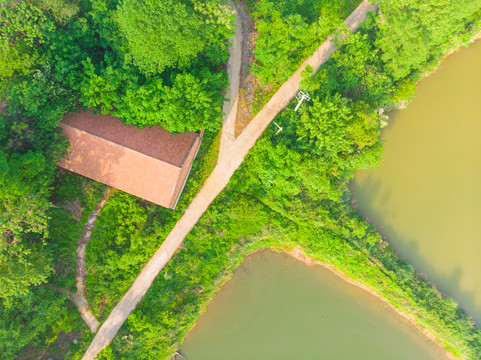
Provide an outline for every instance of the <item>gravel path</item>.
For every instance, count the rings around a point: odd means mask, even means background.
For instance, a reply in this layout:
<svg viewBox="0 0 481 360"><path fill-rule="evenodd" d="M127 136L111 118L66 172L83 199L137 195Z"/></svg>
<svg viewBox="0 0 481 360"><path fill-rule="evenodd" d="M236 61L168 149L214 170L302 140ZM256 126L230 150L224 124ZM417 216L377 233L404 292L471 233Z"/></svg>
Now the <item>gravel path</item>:
<svg viewBox="0 0 481 360"><path fill-rule="evenodd" d="M130 288L111 312L107 319L102 325L82 359L87 360L93 360L101 350L110 344L122 325L141 300L159 273L168 262L188 234L211 203L224 188L233 174L265 129L279 112L287 106L297 93L301 79L301 72L308 64L317 70L321 64L328 60L335 47L330 36L315 52L294 74L278 91L244 130L229 149L222 161L219 162L204 185L166 239L142 270ZM365 0L353 12L346 20L348 26L351 32L356 30L366 17L366 13L371 10L377 10L377 6L370 4Z"/></svg>

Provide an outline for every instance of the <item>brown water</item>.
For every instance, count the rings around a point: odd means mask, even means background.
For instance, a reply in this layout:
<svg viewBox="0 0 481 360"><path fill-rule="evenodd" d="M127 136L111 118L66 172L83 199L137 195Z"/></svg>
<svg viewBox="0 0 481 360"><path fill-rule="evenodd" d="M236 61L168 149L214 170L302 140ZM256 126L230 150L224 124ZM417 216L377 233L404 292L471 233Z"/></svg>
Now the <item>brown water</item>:
<svg viewBox="0 0 481 360"><path fill-rule="evenodd" d="M264 251L250 256L235 273L233 277L221 290L182 345L181 352L187 360L355 360L446 360L446 356L407 322L378 299L365 291L346 282L330 271L320 266L311 267L287 255Z"/></svg>
<svg viewBox="0 0 481 360"><path fill-rule="evenodd" d="M414 265L417 270L423 273L442 290L456 299L462 308L472 315L477 324L481 324L481 117L481 40L474 45L447 58L436 73L422 81L416 92L416 97L407 109L391 114L390 124L383 133L385 148L383 164L378 168L357 173L353 185L353 196L361 213L376 226L401 257Z"/></svg>

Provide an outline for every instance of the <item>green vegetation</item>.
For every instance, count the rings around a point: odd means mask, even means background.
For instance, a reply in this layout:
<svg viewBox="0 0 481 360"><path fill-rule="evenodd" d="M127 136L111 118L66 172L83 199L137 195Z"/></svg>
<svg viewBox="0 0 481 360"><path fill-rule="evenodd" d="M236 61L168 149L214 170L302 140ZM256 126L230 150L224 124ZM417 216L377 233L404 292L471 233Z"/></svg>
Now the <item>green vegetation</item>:
<svg viewBox="0 0 481 360"><path fill-rule="evenodd" d="M232 14L222 1L185 1L175 7L185 15L183 24L161 20L172 18L172 8L159 6L154 17L150 15L151 7L161 3L152 1L42 0L5 0L0 3L0 96L2 100L0 112L0 312L2 316L0 351L3 357L12 358L27 346L45 345L55 340L60 331L70 331L70 323L79 328L78 316L63 294L57 293L56 288L71 288L75 282L75 246L82 228L82 213L92 209L99 194L87 180L65 180L54 165L65 153L69 143L56 130L63 113L89 108L120 117L126 122L142 127L158 124L171 131L183 132L205 129L214 133L220 128L223 98L221 91L226 85L227 77L222 67L228 57L228 45L225 40L230 36ZM157 41L167 46L171 57L169 61L160 45L156 57L150 53L145 58L131 37L148 47ZM164 42L175 35L177 44L175 48ZM208 23L200 33L196 25ZM195 43L195 51L190 50L188 42ZM187 32L178 34L179 24ZM153 27L158 38L150 38ZM170 62L160 66L159 58ZM145 17L155 22L144 24ZM145 32L132 34L135 28ZM76 221L69 212L76 212ZM146 259L144 252L140 264Z"/></svg>
<svg viewBox="0 0 481 360"><path fill-rule="evenodd" d="M216 130L220 127L223 97L219 91L225 86L226 76L220 67L228 55L226 39L230 34L231 13L223 4L213 1L207 3L187 2L171 7L167 3L126 1L119 5L118 1L89 1L45 0L25 1L10 0L0 3L1 26L0 93L5 103L0 130L1 153L0 208L2 241L0 245L1 271L0 298L28 292L28 285L44 283L53 269L44 242L48 235L47 223L49 215L51 188L56 169L54 163L64 154L67 144L55 130L64 112L90 108L121 117L126 122L141 126L159 124L172 131ZM157 48L157 55L147 53L143 59L132 38L149 48ZM161 47L152 46L157 41L170 49L170 61ZM164 21L176 15L177 22L180 18L177 13L182 13L186 23ZM202 32L195 31L199 24L209 22ZM175 48L164 41L170 37L178 44ZM143 17L159 22L150 24L143 22ZM193 42L197 50L189 50L188 40ZM176 26L181 26L187 33L179 33ZM151 16L152 6L157 6L155 16ZM153 28L158 38L150 38ZM133 29L145 32L132 34ZM161 57L166 63L162 65L158 62ZM192 38L192 34L198 34L199 38Z"/></svg>
<svg viewBox="0 0 481 360"><path fill-rule="evenodd" d="M227 79L220 69L227 56L225 40L229 35L229 13L221 2L132 0L32 1L21 3L11 0L0 5L2 20L2 51L19 59L3 55L0 66L1 92L7 108L0 125L0 216L2 220L0 251L0 352L11 360L35 346L38 354L47 348L60 333L75 330L82 335L79 342L61 355L67 359L80 359L92 337L65 296L54 289L65 288L75 291L75 247L84 222L101 195L103 186L74 175L56 174L53 164L66 147L54 130L62 113L84 106L111 113L137 126L160 124L173 131L208 129L196 168L179 208L184 209L211 169L216 155L215 130L219 128L222 99L219 91ZM481 332L451 299L444 297L392 251L373 227L366 223L349 204L349 182L355 170L378 164L382 150L379 134L384 120L379 109L393 108L410 97L417 80L434 68L446 52L465 44L481 26L481 1L413 0L408 1L392 0L371 17L356 34L339 43L340 50L315 74L306 77L303 86L313 97L295 114L291 105L275 119L285 130L274 137L274 129L267 130L230 183L205 214L110 345L100 356L104 359L169 359L210 299L249 250L271 246L300 247L312 257L330 263L352 277L366 283L437 336L454 354L475 360L481 355ZM87 249L88 298L95 316L101 322L127 289L143 265L162 242L181 215L120 192L102 210ZM339 3L326 0L262 0L251 4L259 34L253 71L265 84L281 84L357 4L351 1ZM150 46L159 41L169 49ZM195 30L198 23L207 24L200 32ZM139 19L143 26L134 26L131 19ZM179 23L167 22L174 13ZM180 24L183 32L171 35ZM186 41L181 48L171 45Z"/></svg>
<svg viewBox="0 0 481 360"><path fill-rule="evenodd" d="M282 84L319 45L319 39L324 39L340 26L342 22L352 11L358 5L358 1L330 1L326 0L294 1L287 1L261 0L248 2L253 6L252 15L257 19L256 28L259 34L256 41L255 54L256 61L252 66L251 70L261 81L263 85L270 83Z"/></svg>

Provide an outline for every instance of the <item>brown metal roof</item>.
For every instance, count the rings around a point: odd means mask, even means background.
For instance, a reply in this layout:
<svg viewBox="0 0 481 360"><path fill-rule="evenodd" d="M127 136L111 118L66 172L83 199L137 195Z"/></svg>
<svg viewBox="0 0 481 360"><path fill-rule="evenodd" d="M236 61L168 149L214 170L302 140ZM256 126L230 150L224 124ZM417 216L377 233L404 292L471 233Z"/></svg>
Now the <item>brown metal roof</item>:
<svg viewBox="0 0 481 360"><path fill-rule="evenodd" d="M131 125L125 125L122 120L109 115L98 114L94 114L91 109L81 113L70 113L64 115L62 122L63 123L75 128L139 152L175 166L180 167L185 159L192 145L199 135L191 132L179 134L172 134L160 126L146 127L139 129Z"/></svg>
<svg viewBox="0 0 481 360"><path fill-rule="evenodd" d="M70 151L68 157L61 160L58 165L66 169L168 208L174 208L182 189L200 143L199 135L191 133L174 135L159 127L148 128L140 130L132 126L124 125L120 120L110 116L102 115L95 115L90 111L78 114L66 114L60 126L69 139L71 144Z"/></svg>

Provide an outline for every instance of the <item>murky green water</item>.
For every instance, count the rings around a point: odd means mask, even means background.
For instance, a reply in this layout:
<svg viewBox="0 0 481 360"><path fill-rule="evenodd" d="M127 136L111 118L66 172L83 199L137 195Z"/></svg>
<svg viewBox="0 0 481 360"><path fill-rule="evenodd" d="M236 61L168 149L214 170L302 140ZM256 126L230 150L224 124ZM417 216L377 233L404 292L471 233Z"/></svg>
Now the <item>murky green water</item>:
<svg viewBox="0 0 481 360"><path fill-rule="evenodd" d="M181 351L187 360L355 360L442 360L447 359L437 347L429 342L402 318L391 310L381 301L365 291L348 283L321 266L310 267L287 255L264 251L253 255L246 260L209 306L206 312L184 342Z"/></svg>
<svg viewBox="0 0 481 360"><path fill-rule="evenodd" d="M385 150L383 165L373 170L362 171L357 174L353 186L353 194L361 213L375 225L401 256L423 273L442 290L456 299L463 309L472 315L477 324L481 323L481 40L475 44L446 59L436 73L422 81L416 93L416 97L408 109L391 114L391 125L384 130Z"/></svg>

